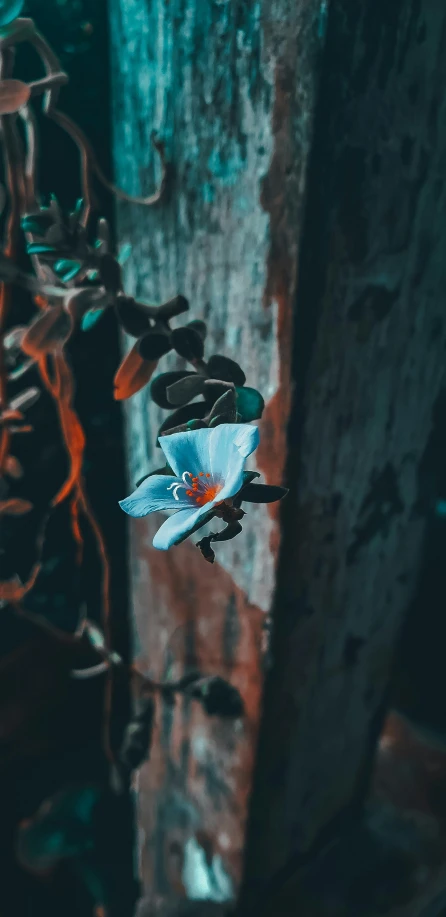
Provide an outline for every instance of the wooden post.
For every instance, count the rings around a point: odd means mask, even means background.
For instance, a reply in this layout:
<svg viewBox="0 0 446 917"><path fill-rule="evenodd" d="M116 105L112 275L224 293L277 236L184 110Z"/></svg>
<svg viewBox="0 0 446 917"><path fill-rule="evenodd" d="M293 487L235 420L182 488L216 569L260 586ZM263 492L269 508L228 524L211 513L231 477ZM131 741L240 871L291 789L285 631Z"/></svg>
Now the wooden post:
<svg viewBox="0 0 446 917"><path fill-rule="evenodd" d="M123 206L120 215L121 232L135 246L127 276L131 290L160 300L180 291L190 298L194 315L208 319L213 347L236 355L268 398L257 465L270 482L284 475L291 490L280 529L277 516L253 512L242 537L218 553L218 567L207 570L190 541L164 557L149 547L154 523L143 521L131 529L138 661L155 674L180 660L185 649L205 666L211 660L239 685L247 701L248 722L239 730L206 725L192 709L165 714L160 730L161 750L141 775L139 798L142 861L146 884L165 894L206 888L219 876L219 895L229 895L238 881L261 679L261 621L275 603L273 666L267 684L248 841L243 899L248 907L282 870L310 861L360 810L367 788L373 750L382 721L398 634L414 588L424 528L419 483L435 405L445 383L444 173L446 154L444 105L446 9L434 0L243 3L239 0L185 0L172 3L112 0L115 148L118 177L131 193L147 192L155 178L148 137L153 126L166 138L176 177L168 202L150 212ZM131 481L158 463L153 446L158 418L144 395L137 395L127 410ZM169 637L181 623L183 638L165 650Z"/></svg>
<svg viewBox="0 0 446 917"><path fill-rule="evenodd" d="M425 458L445 383L446 291L444 171L446 152L444 84L446 79L446 8L428 0L356 3L342 0L331 5L308 180L306 224L303 230L295 328L294 400L290 430L288 476L292 491L286 505L276 599L274 666L266 690L246 866L246 903L263 893L271 878L311 863L358 815L367 789L374 749L386 708L392 665L401 627L417 580L426 515L435 512L435 492L425 475ZM344 915L348 910L312 910L295 886L290 913Z"/></svg>
<svg viewBox="0 0 446 917"><path fill-rule="evenodd" d="M256 465L268 482L281 483L286 457L286 432L291 392L292 305L295 297L298 249L315 94L315 76L322 45L325 3L279 0L268 9L259 2L204 0L113 1L111 5L116 173L119 181L129 192L147 192L157 179L149 137L153 128L165 139L175 175L168 199L152 210L122 205L119 216L120 237L134 246L126 277L129 292L162 301L180 291L189 298L193 317L205 318L209 325L209 352L224 352L242 363L249 384L261 389L266 401ZM131 522L131 555L137 663L154 676L181 670L185 660L226 676L241 689L247 708L247 720L234 726L205 721L194 707L164 712L151 762L141 772L138 794L141 864L146 889L166 896L174 892L225 899L234 895L239 879L261 687L263 626L271 607L280 534L277 512L256 506L238 539L220 547L214 568L206 565L191 540L163 555L150 547L159 518ZM144 392L132 398L127 410L130 483L160 463L155 443L160 414Z"/></svg>

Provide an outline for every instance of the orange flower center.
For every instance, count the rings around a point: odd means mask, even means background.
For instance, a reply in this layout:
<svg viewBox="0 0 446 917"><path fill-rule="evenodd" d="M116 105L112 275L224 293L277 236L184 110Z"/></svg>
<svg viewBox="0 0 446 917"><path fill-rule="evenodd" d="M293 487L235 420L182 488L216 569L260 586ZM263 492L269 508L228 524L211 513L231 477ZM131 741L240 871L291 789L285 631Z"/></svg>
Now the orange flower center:
<svg viewBox="0 0 446 917"><path fill-rule="evenodd" d="M199 505L203 505L212 501L213 501L222 488L222 484L214 484L210 482L211 475L208 473L201 472L195 477L190 476L191 480L190 488L186 492L187 495L194 498L195 502Z"/></svg>

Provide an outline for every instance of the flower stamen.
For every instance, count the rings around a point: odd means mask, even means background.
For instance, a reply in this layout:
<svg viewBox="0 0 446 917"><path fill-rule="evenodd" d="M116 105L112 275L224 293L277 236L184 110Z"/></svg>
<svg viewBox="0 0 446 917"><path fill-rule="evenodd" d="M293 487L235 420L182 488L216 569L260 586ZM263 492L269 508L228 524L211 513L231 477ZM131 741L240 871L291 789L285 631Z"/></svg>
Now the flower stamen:
<svg viewBox="0 0 446 917"><path fill-rule="evenodd" d="M211 483L212 474L201 472L197 475L193 476L191 472L186 471L182 475L182 483L176 482L168 485L167 490L172 490L174 499L178 502L180 498L178 492L180 489L184 488L185 492L188 497L193 497L197 505L201 506L213 501L221 489L223 485L219 483Z"/></svg>

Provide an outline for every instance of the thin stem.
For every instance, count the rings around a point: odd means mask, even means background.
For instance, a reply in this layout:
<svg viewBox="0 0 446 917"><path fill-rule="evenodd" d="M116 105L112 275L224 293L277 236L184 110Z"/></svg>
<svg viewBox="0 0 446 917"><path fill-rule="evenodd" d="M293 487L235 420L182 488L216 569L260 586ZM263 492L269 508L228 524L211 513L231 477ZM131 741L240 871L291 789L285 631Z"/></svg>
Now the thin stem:
<svg viewBox="0 0 446 917"><path fill-rule="evenodd" d="M98 162L93 149L88 139L76 123L64 113L52 108L47 113L49 117L61 126L72 138L78 147L81 156L82 180L83 195L86 202L81 222L84 227L87 223L91 208L90 176L93 171L99 180L106 189L120 200L145 206L152 206L160 201L166 189L168 174L168 167L163 143L157 139L156 135L152 134L151 141L160 158L162 173L161 180L158 190L153 194L147 197L130 195L116 186L106 178Z"/></svg>
<svg viewBox="0 0 446 917"><path fill-rule="evenodd" d="M25 177L26 211L29 213L37 208L37 200L35 183L38 153L37 126L35 115L30 105L25 105L19 112L25 130L26 142Z"/></svg>
<svg viewBox="0 0 446 917"><path fill-rule="evenodd" d="M51 77L62 72L63 72L58 58L44 37L35 27L34 23L32 23L32 30L28 37L30 42L34 47L44 64L47 75ZM54 109L57 103L60 86L60 82L55 85L53 84L46 90L46 97L44 101L44 111L48 114Z"/></svg>
<svg viewBox="0 0 446 917"><path fill-rule="evenodd" d="M30 89L31 97L35 97L56 88L59 88L68 83L69 79L68 75L65 72L61 71L58 73L52 73L39 80L33 81L28 84L28 88Z"/></svg>
<svg viewBox="0 0 446 917"><path fill-rule="evenodd" d="M83 209L80 223L85 227L87 226L92 206L91 176L91 167L92 151L83 133L74 121L65 114L56 109L52 109L48 112L48 116L64 130L73 140L77 146L80 154L81 162L81 177L83 204Z"/></svg>

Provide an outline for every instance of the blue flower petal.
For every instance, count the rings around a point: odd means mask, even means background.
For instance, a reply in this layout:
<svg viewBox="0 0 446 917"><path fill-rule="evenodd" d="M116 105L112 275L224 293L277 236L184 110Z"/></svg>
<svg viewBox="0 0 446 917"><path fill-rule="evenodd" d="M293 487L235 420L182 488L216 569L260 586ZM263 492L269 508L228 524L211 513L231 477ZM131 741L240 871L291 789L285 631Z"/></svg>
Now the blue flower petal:
<svg viewBox="0 0 446 917"><path fill-rule="evenodd" d="M211 435L209 443L210 461L210 471L214 480L219 480L227 484L231 476L239 476L240 462L243 469L245 459L257 448L259 441L259 433L258 428L244 424L221 424L210 431Z"/></svg>
<svg viewBox="0 0 446 917"><path fill-rule="evenodd" d="M242 424L222 424L214 428L183 432L162 437L159 441L168 462L176 475L180 476L186 471L190 471L195 476L201 472L210 473L215 482L227 483L228 476L232 475L239 479L240 473L240 459L244 464L244 459L257 448L259 440L258 428Z"/></svg>
<svg viewBox="0 0 446 917"><path fill-rule="evenodd" d="M213 431L208 429L201 429L193 431L182 432L160 437L159 442L169 465L177 476L181 476L186 470L197 476L201 472L209 471L209 438Z"/></svg>
<svg viewBox="0 0 446 917"><path fill-rule="evenodd" d="M179 500L174 499L173 489L167 489L174 483L182 484L181 479L166 475L151 475L128 497L118 503L128 515L135 517L143 517L154 511L181 509L191 506L191 498L186 497L185 488L181 487L177 493Z"/></svg>
<svg viewBox="0 0 446 917"><path fill-rule="evenodd" d="M194 529L201 516L205 516L209 511L211 504L206 504L197 510L190 508L181 510L168 518L156 533L153 540L153 546L160 550L166 550L184 539Z"/></svg>

